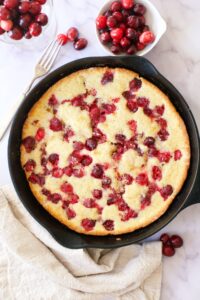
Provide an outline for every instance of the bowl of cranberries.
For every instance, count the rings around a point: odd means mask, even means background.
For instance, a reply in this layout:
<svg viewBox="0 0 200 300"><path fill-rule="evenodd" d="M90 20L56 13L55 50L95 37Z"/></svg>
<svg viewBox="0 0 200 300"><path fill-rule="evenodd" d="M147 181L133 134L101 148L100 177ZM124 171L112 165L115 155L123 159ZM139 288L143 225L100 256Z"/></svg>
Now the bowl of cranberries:
<svg viewBox="0 0 200 300"><path fill-rule="evenodd" d="M137 55L141 56L147 54L157 43L166 30L166 24L156 8L149 0L118 0L116 1L110 0L102 7L96 19L96 29L98 40L103 47L109 54L120 55Z"/></svg>
<svg viewBox="0 0 200 300"><path fill-rule="evenodd" d="M35 40L43 34L52 22L53 16L52 17L53 5L52 0L0 0L0 41L7 43L16 43L18 44L22 42L24 43L28 40Z"/></svg>

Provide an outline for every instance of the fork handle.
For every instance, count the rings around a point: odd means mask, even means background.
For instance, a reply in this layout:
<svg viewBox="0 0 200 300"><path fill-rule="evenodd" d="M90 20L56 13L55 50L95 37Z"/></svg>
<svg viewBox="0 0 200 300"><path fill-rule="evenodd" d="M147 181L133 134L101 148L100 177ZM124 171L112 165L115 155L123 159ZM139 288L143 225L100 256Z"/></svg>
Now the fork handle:
<svg viewBox="0 0 200 300"><path fill-rule="evenodd" d="M5 116L1 122L0 129L0 141L1 141L10 125L12 120L18 109L21 103L23 102L24 98L30 90L36 78L37 77L34 77L24 92L22 96L11 108L7 114Z"/></svg>

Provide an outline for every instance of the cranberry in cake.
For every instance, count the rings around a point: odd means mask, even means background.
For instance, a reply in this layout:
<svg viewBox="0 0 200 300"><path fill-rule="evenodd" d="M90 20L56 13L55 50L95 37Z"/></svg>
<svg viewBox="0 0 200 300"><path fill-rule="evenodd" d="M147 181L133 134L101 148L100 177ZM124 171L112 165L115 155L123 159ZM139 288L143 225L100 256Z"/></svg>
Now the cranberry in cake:
<svg viewBox="0 0 200 300"><path fill-rule="evenodd" d="M51 87L35 104L30 111L23 127L21 149L21 162L32 192L37 200L51 215L71 229L84 234L97 235L122 234L144 227L158 219L168 208L180 190L186 178L190 162L190 148L188 134L184 123L168 97L154 85L130 70L119 68L102 68L98 67L78 71L64 78Z"/></svg>

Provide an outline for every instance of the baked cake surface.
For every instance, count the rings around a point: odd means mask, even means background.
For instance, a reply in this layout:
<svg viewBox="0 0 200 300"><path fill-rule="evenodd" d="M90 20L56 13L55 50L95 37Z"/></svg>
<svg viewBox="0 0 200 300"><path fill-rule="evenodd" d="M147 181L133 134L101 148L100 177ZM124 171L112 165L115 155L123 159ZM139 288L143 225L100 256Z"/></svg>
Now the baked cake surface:
<svg viewBox="0 0 200 300"><path fill-rule="evenodd" d="M114 69L97 67L78 71L64 78L51 87L35 104L30 111L23 127L21 150L21 163L34 196L49 213L71 229L81 233L95 235L120 234L130 232L148 225L160 217L167 209L181 188L186 178L190 160L190 148L188 135L183 121L166 95L155 86L132 71L119 68Z"/></svg>

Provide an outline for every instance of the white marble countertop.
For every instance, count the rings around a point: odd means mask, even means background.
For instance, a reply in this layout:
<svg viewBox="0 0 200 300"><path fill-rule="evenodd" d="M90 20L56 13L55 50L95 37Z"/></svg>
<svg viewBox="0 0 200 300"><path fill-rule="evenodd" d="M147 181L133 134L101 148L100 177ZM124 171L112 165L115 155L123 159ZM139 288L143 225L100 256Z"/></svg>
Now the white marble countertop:
<svg viewBox="0 0 200 300"><path fill-rule="evenodd" d="M200 71L200 41L199 37L200 17L200 1L196 0L152 0L166 21L168 28L166 33L155 48L146 56L158 69L167 78L176 86L183 95L188 103L196 119L199 129L200 127L200 104L199 93ZM200 205L197 204L190 207L181 212L163 231L173 233L179 233L184 239L184 247L178 250L175 256L171 258L164 258L162 291L161 300L200 300L200 286L199 282L200 266ZM64 31L71 26L77 26L80 30L82 35L88 38L89 42L87 49L79 52L74 51L70 45L66 45L62 50L55 64L54 68L75 59L90 56L98 56L106 55L96 42L95 34L94 19L99 9L104 2L101 0L55 0L57 17L60 31ZM11 106L18 98L31 77L33 68L37 59L40 55L40 51L33 50L31 51L23 50L19 47L8 45L0 43L0 120L6 114L8 114ZM0 185L11 183L7 162L7 145L8 133L0 145ZM161 234L159 233L152 237L153 240Z"/></svg>

